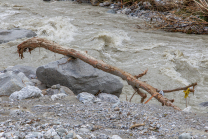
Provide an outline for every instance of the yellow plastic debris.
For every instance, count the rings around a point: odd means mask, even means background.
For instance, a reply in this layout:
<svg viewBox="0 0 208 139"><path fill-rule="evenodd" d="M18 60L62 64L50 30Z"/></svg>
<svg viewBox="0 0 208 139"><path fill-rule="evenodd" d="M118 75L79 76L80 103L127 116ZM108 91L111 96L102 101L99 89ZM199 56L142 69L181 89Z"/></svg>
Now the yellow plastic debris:
<svg viewBox="0 0 208 139"><path fill-rule="evenodd" d="M187 98L190 92L190 90L191 89L187 88L188 89L183 91L185 94L184 98Z"/></svg>

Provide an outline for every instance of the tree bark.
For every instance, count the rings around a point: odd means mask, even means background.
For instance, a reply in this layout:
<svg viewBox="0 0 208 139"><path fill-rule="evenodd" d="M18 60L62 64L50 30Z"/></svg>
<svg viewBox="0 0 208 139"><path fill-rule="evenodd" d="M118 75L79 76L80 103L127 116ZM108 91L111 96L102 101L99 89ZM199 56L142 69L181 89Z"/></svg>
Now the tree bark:
<svg viewBox="0 0 208 139"><path fill-rule="evenodd" d="M83 51L73 50L75 49L61 47L61 46L55 43L42 38L40 38L34 37L34 38L26 40L17 46L18 48L18 52L20 57L23 58L23 54L28 48L30 52L37 47L42 47L56 53L62 54L68 56L75 57L73 58L78 58L91 65L94 67L104 71L120 77L124 80L126 80L130 86L131 85L134 89L138 89L141 88L149 93L153 96L160 102L164 105L172 107L177 110L181 110L181 109L174 105L166 98L157 92L157 89L148 84L137 79L132 75L131 74L120 69L116 67L112 66L109 65L100 60L98 60L90 56L84 52ZM139 91L138 94L140 93Z"/></svg>

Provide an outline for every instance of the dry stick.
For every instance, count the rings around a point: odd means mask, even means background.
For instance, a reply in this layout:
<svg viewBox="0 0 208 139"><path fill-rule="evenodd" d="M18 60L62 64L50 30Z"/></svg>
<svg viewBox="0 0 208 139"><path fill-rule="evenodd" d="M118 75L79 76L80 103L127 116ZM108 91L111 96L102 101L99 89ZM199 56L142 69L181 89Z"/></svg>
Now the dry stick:
<svg viewBox="0 0 208 139"><path fill-rule="evenodd" d="M104 71L120 77L124 80L126 80L130 86L131 85L134 89L142 88L143 89L152 95L157 94L157 89L146 83L136 79L134 76L116 67L112 66L109 65L100 60L98 60L90 56L84 52L76 50L69 48L64 48L57 44L52 44L54 43L45 39L34 37L23 42L17 46L18 48L18 52L20 57L23 58L23 52L25 52L28 48L30 52L37 47L42 47L56 53L62 54L67 56L71 56L75 58L78 58L91 65L94 67ZM158 101L167 106L173 107L173 108L177 110L181 110L181 109L171 103L168 99L164 97L160 94L159 94L154 97L158 100Z"/></svg>

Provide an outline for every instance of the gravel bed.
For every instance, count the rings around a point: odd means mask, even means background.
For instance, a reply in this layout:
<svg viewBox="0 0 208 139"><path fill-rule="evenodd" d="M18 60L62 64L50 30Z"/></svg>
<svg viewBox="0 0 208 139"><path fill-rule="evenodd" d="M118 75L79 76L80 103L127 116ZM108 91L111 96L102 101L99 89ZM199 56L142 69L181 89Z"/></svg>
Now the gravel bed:
<svg viewBox="0 0 208 139"><path fill-rule="evenodd" d="M160 139L169 138L178 138L182 133L186 133L193 138L207 138L208 136L207 132L208 124L207 114L197 114L174 110L173 108L163 106L144 104L136 104L127 102L111 103L103 101L99 101L95 103L91 102L83 104L84 103L79 102L75 96L68 96L60 100L52 101L49 96L43 96L43 97L12 102L5 98L0 102L0 137L5 138L62 138L67 139L65 138L102 139L118 139L120 138L125 139L129 138L133 139L154 138Z"/></svg>

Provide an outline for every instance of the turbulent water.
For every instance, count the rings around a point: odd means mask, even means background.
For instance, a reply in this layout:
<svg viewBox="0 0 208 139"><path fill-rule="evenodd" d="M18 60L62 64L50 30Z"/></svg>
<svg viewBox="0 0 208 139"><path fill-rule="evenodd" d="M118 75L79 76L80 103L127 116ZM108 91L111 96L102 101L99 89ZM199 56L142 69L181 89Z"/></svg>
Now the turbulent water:
<svg viewBox="0 0 208 139"><path fill-rule="evenodd" d="M88 51L88 53L98 59L101 59L108 64L116 66L134 75L138 75L148 68L148 73L140 79L159 89L172 89L188 85L196 81L198 84L194 95L190 93L188 100L188 105L192 107L192 112L207 112L207 109L199 106L199 103L207 101L208 95L208 36L198 35L190 35L179 33L172 33L160 31L146 30L137 29L137 25L143 24L143 20L136 18L132 18L126 15L118 14L111 14L106 12L110 9L105 8L95 7L85 4L77 4L70 1L48 2L44 2L41 0L0 0L0 28L5 29L20 28L29 29L37 33L38 37L46 38L67 47ZM36 67L58 59L63 56L56 54L44 49L35 49L32 54L26 53L25 57L22 61L18 56L16 45L27 39L19 39L8 43L0 44L0 71L9 66L13 66L18 64L22 64ZM174 104L183 109L186 105L183 91L168 93L164 95L170 99L175 99ZM129 99L134 92L131 87L124 82L125 86L120 99L123 100ZM140 96L136 95L131 102L140 102ZM161 105L154 99L149 102Z"/></svg>

